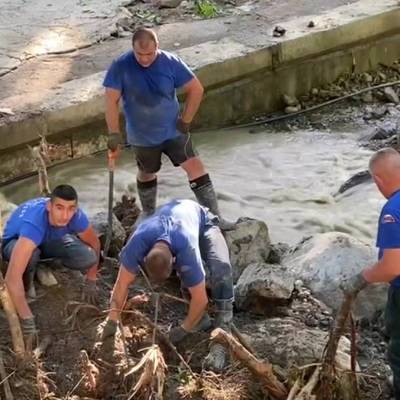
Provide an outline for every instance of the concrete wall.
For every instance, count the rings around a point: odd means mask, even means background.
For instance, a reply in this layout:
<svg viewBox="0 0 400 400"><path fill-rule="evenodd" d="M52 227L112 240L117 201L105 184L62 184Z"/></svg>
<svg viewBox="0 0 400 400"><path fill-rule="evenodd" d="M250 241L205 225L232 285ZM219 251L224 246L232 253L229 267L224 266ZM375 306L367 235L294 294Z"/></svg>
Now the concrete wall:
<svg viewBox="0 0 400 400"><path fill-rule="evenodd" d="M227 38L180 50L179 53L197 73L206 88L206 94L194 126L202 129L226 126L248 118L257 113L276 111L283 107L281 98L283 93L299 96L306 93L313 87L319 87L331 82L344 73L353 71L360 72L373 69L380 63L390 64L400 58L400 7L394 7L386 11L379 9L370 10L370 15L351 19L345 6L334 14L341 22L328 29L321 29L305 34L298 26L305 27L307 20L298 19L286 25L291 33L288 37L276 43L254 48ZM37 94L28 101L17 96L9 99L8 107L18 111L15 116L0 121L0 160L2 167L0 174L0 183L31 172L33 168L26 145L36 143L39 134L44 134L49 142L57 145L52 151L52 160L56 162L92 153L105 147L105 133L103 91L101 84L103 72L74 81L67 82L60 88ZM329 22L335 17L330 14L323 17ZM367 1L359 1L360 10ZM395 3L390 0L385 3ZM352 9L358 8L352 4Z"/></svg>

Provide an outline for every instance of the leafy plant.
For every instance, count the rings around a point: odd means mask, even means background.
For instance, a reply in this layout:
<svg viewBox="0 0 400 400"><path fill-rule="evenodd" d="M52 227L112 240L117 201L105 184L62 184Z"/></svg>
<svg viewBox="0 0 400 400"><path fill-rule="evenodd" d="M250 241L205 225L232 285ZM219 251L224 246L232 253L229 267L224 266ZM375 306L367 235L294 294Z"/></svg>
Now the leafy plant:
<svg viewBox="0 0 400 400"><path fill-rule="evenodd" d="M219 10L216 4L211 0L197 0L196 5L197 13L201 16L205 18L213 18L217 16L219 12Z"/></svg>

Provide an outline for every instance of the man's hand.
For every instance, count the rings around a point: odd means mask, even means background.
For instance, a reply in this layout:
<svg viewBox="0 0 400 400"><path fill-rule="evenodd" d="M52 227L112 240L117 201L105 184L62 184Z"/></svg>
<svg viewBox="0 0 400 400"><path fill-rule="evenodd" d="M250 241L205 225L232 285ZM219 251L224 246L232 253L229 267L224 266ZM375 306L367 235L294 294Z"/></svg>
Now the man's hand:
<svg viewBox="0 0 400 400"><path fill-rule="evenodd" d="M109 338L113 338L115 335L117 331L118 325L119 325L117 321L114 321L108 318L106 322L103 324L102 329L99 333L99 334L101 341L105 341Z"/></svg>
<svg viewBox="0 0 400 400"><path fill-rule="evenodd" d="M189 333L189 332L185 330L182 326L178 326L173 328L169 331L169 339L174 346L175 346L185 338Z"/></svg>
<svg viewBox="0 0 400 400"><path fill-rule="evenodd" d="M369 283L364 277L361 271L360 273L359 273L348 278L343 280L340 285L340 287L345 294L350 295L356 295L368 285Z"/></svg>
<svg viewBox="0 0 400 400"><path fill-rule="evenodd" d="M33 316L25 319L21 319L21 327L24 338L26 349L28 351L32 351L36 344L37 340L37 336L39 332L36 327L35 320Z"/></svg>
<svg viewBox="0 0 400 400"><path fill-rule="evenodd" d="M112 132L114 133L110 133L108 137L107 148L113 153L115 153L118 149L119 151L119 147L122 143L122 135L118 132Z"/></svg>
<svg viewBox="0 0 400 400"><path fill-rule="evenodd" d="M95 305L98 303L98 293L97 289L96 280L86 279L82 286L82 300L90 304Z"/></svg>
<svg viewBox="0 0 400 400"><path fill-rule="evenodd" d="M176 124L176 129L183 134L188 134L190 131L190 123L186 122L183 121L181 117L178 117Z"/></svg>

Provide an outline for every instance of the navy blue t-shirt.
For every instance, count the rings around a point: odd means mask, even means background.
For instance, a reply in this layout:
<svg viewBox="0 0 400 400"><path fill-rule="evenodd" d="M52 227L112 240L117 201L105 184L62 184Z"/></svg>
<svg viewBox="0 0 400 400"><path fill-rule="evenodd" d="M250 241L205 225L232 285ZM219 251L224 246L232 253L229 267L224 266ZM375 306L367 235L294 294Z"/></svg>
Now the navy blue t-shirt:
<svg viewBox="0 0 400 400"><path fill-rule="evenodd" d="M397 191L390 197L382 209L379 219L377 239L376 245L379 249L379 259L381 259L385 249L393 249L400 248L400 191ZM395 287L400 287L400 276L391 281L391 285Z"/></svg>
<svg viewBox="0 0 400 400"><path fill-rule="evenodd" d="M175 263L174 268L182 281L184 287L190 288L202 282L205 278L205 273L201 257L199 245L199 237L207 228L213 225L212 221L208 217L208 211L193 200L174 200L157 209L153 215L142 221L120 253L120 259L122 266L132 273L137 274L142 266L145 257L157 241L165 241L169 246L171 251L175 258Z"/></svg>
<svg viewBox="0 0 400 400"><path fill-rule="evenodd" d="M132 51L126 52L114 61L107 72L103 83L105 87L119 90L122 96L128 142L133 145L147 147L156 146L179 135L176 129L176 121L179 114L179 105L176 94L176 89L188 83L195 75L180 58L168 52L159 50L156 60L148 67L141 66L137 61Z"/></svg>
<svg viewBox="0 0 400 400"><path fill-rule="evenodd" d="M49 221L48 212L46 208L47 202L51 200L48 198L36 198L23 203L13 211L5 226L3 234L3 241L6 242L12 239L16 239L20 237L24 237L31 240L38 246L42 243L47 241L60 239L67 234L78 234L84 232L89 226L89 220L83 211L78 208L69 223L63 227L52 226Z"/></svg>

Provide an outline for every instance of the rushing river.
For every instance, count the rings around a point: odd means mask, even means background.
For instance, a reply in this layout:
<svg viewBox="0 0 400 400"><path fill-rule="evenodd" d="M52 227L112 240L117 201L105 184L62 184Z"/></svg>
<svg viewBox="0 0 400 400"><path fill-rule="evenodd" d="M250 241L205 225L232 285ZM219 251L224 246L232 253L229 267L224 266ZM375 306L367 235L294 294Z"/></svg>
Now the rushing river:
<svg viewBox="0 0 400 400"><path fill-rule="evenodd" d="M194 136L194 142L213 179L220 202L220 207L226 217L233 220L241 216L251 217L263 220L268 224L273 242L281 241L292 244L309 234L336 230L345 232L371 243L375 236L378 213L384 200L372 183L362 184L337 197L333 196L342 183L358 171L367 169L370 151L360 148L357 141L363 132L353 129L339 130L324 132L307 130L292 132L261 133L253 135L241 130L202 133ZM49 169L50 186L68 182L77 188L80 198L81 206L90 214L107 209L108 183L105 154L95 156ZM183 171L172 166L166 157L159 177L159 204L173 198L193 197ZM115 175L115 198L135 190L135 178L136 166L132 152L126 149L120 160ZM8 201L18 203L37 195L38 189L36 176L0 189Z"/></svg>

